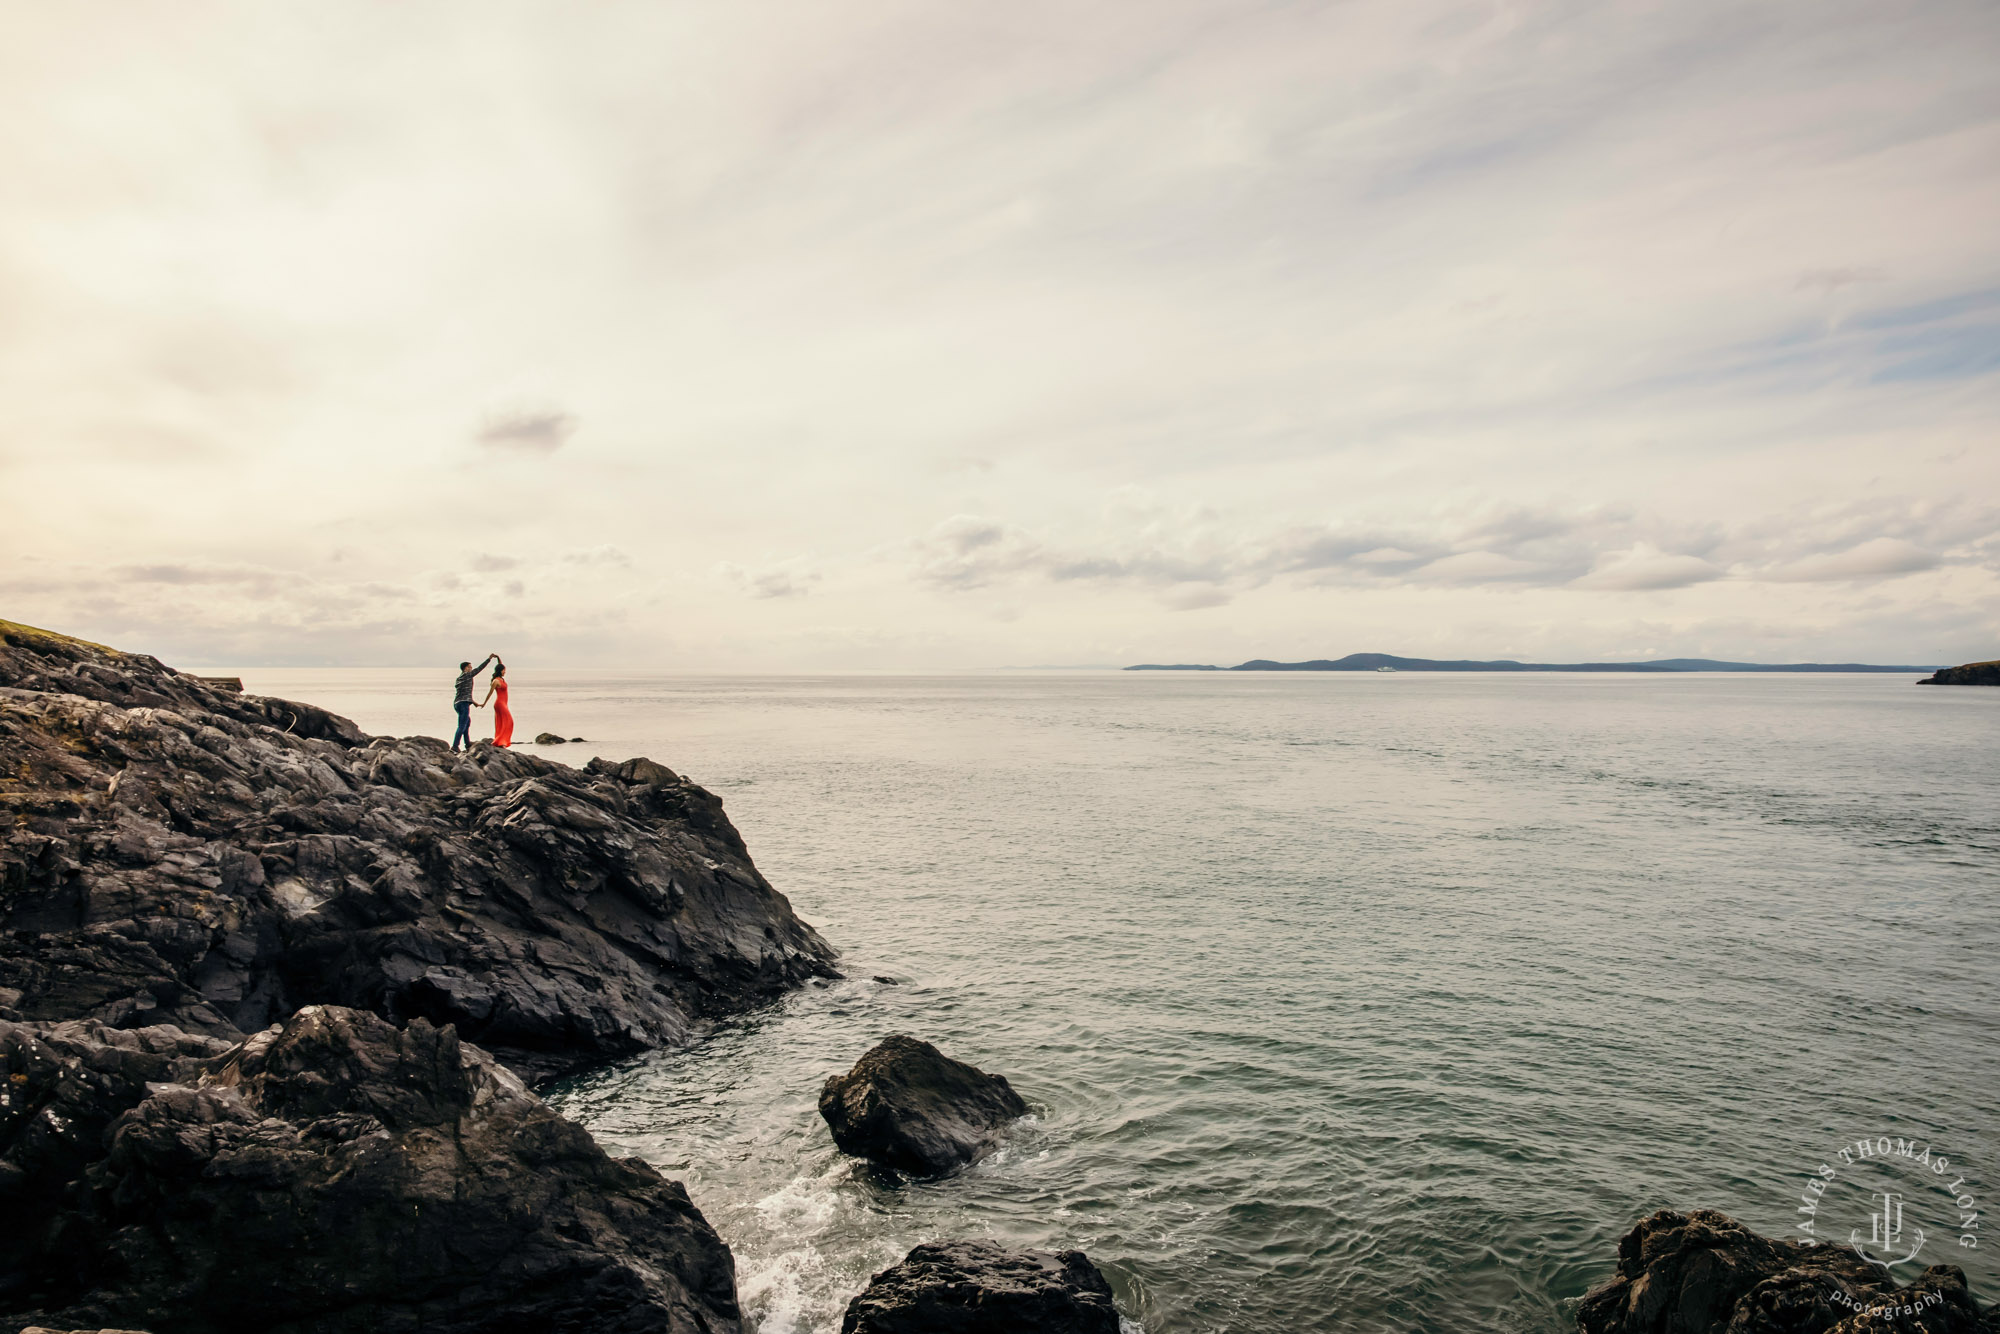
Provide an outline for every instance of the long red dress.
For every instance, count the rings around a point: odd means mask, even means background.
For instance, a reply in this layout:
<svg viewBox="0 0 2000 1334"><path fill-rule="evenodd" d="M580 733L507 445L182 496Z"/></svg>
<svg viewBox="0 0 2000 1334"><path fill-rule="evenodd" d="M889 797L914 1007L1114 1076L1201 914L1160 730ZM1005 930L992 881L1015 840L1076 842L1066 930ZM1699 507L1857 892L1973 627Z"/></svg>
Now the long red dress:
<svg viewBox="0 0 2000 1334"><path fill-rule="evenodd" d="M492 681L494 697L494 721L495 727L493 743L496 747L510 747L514 720L508 706L508 683L503 676Z"/></svg>

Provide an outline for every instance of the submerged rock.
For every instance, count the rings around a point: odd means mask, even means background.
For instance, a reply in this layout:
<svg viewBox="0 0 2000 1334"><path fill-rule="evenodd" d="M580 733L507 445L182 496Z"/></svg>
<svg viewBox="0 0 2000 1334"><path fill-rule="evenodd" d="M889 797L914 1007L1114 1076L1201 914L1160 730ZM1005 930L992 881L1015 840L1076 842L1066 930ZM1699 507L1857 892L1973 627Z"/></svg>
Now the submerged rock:
<svg viewBox="0 0 2000 1334"><path fill-rule="evenodd" d="M1719 1211L1699 1210L1686 1214L1664 1210L1640 1221L1620 1242L1617 1277L1582 1298L1577 1321L1581 1334L1867 1334L1894 1329L1901 1334L1990 1334L1997 1326L1982 1323L1961 1271L1950 1265L1930 1266L1907 1287L1899 1288L1887 1271L1838 1246L1813 1246L1762 1237Z"/></svg>
<svg viewBox="0 0 2000 1334"><path fill-rule="evenodd" d="M833 971L833 952L757 871L717 797L648 759L572 766L483 744L460 756L435 738L367 738L352 722L311 706L214 689L151 660L0 621L0 1018L98 1020L117 1029L162 1024L235 1042L309 1004L353 1005L393 1020L449 1023L529 1079L548 1078L695 1035L706 1022Z"/></svg>
<svg viewBox="0 0 2000 1334"><path fill-rule="evenodd" d="M1030 1110L1005 1079L945 1056L935 1046L906 1036L893 1034L863 1056L848 1074L829 1076L820 1094L819 1109L840 1149L915 1176L938 1175L976 1159L990 1149L1004 1124Z"/></svg>
<svg viewBox="0 0 2000 1334"><path fill-rule="evenodd" d="M484 1053L418 1018L401 1031L367 1012L315 1006L236 1046L162 1027L121 1031L93 1022L0 1025L0 1325L139 1326L159 1334L216 1334L231 1330L461 1334L498 1330L615 1331L723 1334L740 1329L731 1256L680 1187L636 1159L614 1160Z"/></svg>
<svg viewBox="0 0 2000 1334"><path fill-rule="evenodd" d="M1919 680L1916 684L1952 685L2000 686L2000 659L1940 669L1930 677Z"/></svg>
<svg viewBox="0 0 2000 1334"><path fill-rule="evenodd" d="M915 1247L902 1262L875 1275L868 1289L849 1302L840 1334L1118 1334L1119 1324L1109 1283L1082 1252L1011 1249L990 1241L956 1241Z"/></svg>
<svg viewBox="0 0 2000 1334"><path fill-rule="evenodd" d="M566 738L549 732L544 732L536 735L534 742L539 745L551 745L566 744Z"/></svg>

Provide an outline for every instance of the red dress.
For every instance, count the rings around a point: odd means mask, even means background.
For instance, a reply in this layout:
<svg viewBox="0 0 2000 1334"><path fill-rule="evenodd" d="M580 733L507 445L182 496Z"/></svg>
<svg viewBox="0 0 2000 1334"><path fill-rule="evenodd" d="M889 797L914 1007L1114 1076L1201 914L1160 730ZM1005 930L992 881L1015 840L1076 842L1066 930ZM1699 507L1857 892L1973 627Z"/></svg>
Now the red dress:
<svg viewBox="0 0 2000 1334"><path fill-rule="evenodd" d="M508 707L508 683L503 677L493 681L492 688L494 695L494 731L493 744L497 747L510 747L513 727L513 719Z"/></svg>

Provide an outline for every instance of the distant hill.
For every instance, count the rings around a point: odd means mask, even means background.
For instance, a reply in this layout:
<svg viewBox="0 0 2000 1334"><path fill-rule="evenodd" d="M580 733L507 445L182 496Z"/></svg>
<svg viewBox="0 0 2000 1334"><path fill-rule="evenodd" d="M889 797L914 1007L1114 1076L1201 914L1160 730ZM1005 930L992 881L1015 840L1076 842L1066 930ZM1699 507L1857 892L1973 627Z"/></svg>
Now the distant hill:
<svg viewBox="0 0 2000 1334"><path fill-rule="evenodd" d="M2000 688L2000 659L1939 669L1932 677L1921 680L1917 684L1994 686Z"/></svg>
<svg viewBox="0 0 2000 1334"><path fill-rule="evenodd" d="M1934 665L1825 664L1821 663L1762 664L1691 658L1680 658L1628 663L1527 663L1511 660L1435 660L1374 653L1358 653L1334 660L1322 659L1289 663L1258 659L1227 668L1194 664L1139 664L1123 670L1198 671L1373 671L1386 667L1401 671L1492 672L1722 672L1833 673L1920 673L1938 670Z"/></svg>

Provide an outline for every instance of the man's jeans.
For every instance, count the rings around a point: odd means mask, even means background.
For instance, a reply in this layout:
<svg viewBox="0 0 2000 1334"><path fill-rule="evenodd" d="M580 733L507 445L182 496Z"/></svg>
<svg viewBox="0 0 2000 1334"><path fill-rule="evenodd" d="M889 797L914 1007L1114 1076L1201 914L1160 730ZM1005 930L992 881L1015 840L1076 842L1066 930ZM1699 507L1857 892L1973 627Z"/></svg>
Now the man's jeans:
<svg viewBox="0 0 2000 1334"><path fill-rule="evenodd" d="M452 742L452 749L456 752L462 742L468 750L471 744L469 735L471 703L467 701L454 702L458 717L457 730Z"/></svg>

